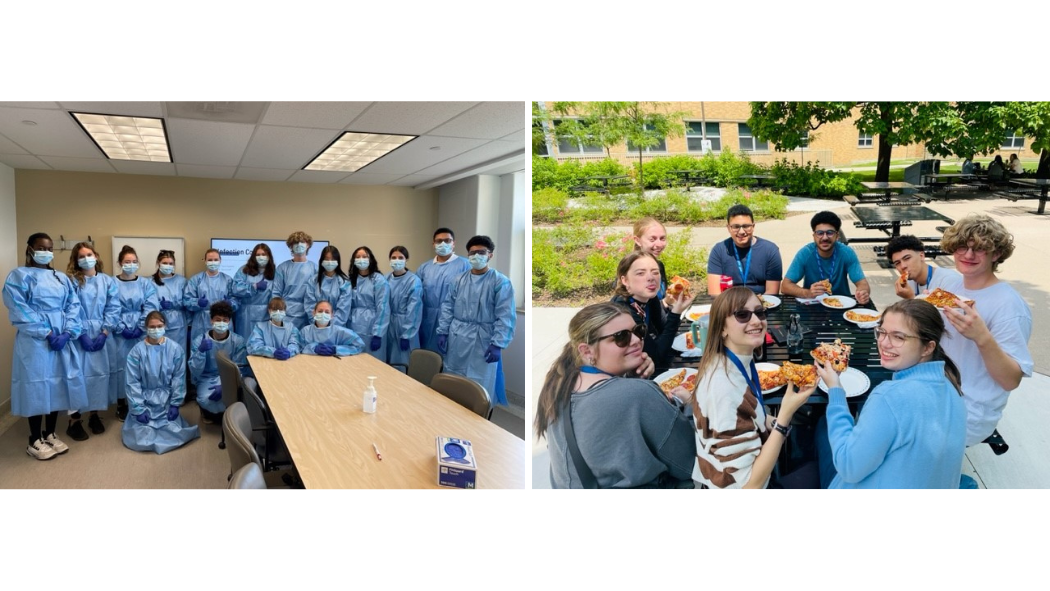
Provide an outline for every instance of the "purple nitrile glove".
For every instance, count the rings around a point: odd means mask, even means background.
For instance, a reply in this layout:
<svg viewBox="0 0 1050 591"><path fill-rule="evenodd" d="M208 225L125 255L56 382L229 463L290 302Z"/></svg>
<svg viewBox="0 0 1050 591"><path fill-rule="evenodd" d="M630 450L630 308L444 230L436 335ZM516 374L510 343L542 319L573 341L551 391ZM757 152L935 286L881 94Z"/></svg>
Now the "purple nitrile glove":
<svg viewBox="0 0 1050 591"><path fill-rule="evenodd" d="M175 308L174 303L162 297L160 301L161 309L164 310L170 310Z"/></svg>
<svg viewBox="0 0 1050 591"><path fill-rule="evenodd" d="M93 351L99 351L103 349L108 338L107 334L103 332L98 335L94 340L94 346Z"/></svg>
<svg viewBox="0 0 1050 591"><path fill-rule="evenodd" d="M209 301L206 297L202 296L200 298L199 296L197 303L199 307L203 310L208 308Z"/></svg>
<svg viewBox="0 0 1050 591"><path fill-rule="evenodd" d="M205 334L197 348L199 352L206 352L211 350L213 345L211 339Z"/></svg>
<svg viewBox="0 0 1050 591"><path fill-rule="evenodd" d="M485 353L484 358L487 363L494 363L500 360L501 354L501 349L494 345L489 345Z"/></svg>
<svg viewBox="0 0 1050 591"><path fill-rule="evenodd" d="M274 358L280 360L285 360L289 359L291 355L289 350L283 347L280 347L274 350Z"/></svg>
<svg viewBox="0 0 1050 591"><path fill-rule="evenodd" d="M371 338L370 349L372 351L376 351L381 347L382 343L382 338L379 336L374 336Z"/></svg>
<svg viewBox="0 0 1050 591"><path fill-rule="evenodd" d="M401 338L399 341L400 350L403 351L408 351L410 347L410 343L409 339Z"/></svg>
<svg viewBox="0 0 1050 591"><path fill-rule="evenodd" d="M129 327L125 327L127 328L122 329L120 334L124 338L128 340L134 339L135 337L133 328Z"/></svg>
<svg viewBox="0 0 1050 591"><path fill-rule="evenodd" d="M78 338L78 340L84 350L90 352L98 350L94 348L95 340L89 337L87 333L83 332Z"/></svg>
<svg viewBox="0 0 1050 591"><path fill-rule="evenodd" d="M268 285L268 282L264 279L263 279L258 282L257 282L255 286L258 291L262 291L266 289Z"/></svg>
<svg viewBox="0 0 1050 591"><path fill-rule="evenodd" d="M151 418L149 414L148 409L139 415L135 415L135 419L142 424L148 424Z"/></svg>
<svg viewBox="0 0 1050 591"><path fill-rule="evenodd" d="M71 338L70 334L66 332L61 333L57 335L53 332L47 337L50 348L54 351L59 351L63 349Z"/></svg>
<svg viewBox="0 0 1050 591"><path fill-rule="evenodd" d="M335 354L336 350L334 346L327 343L322 343L315 346L314 351L317 355L324 356L331 356Z"/></svg>
<svg viewBox="0 0 1050 591"><path fill-rule="evenodd" d="M437 338L437 346L438 350L442 353L447 353L447 335L439 334Z"/></svg>
<svg viewBox="0 0 1050 591"><path fill-rule="evenodd" d="M221 399L222 395L222 391L221 384L210 387L212 393L207 398L212 401L217 401Z"/></svg>
<svg viewBox="0 0 1050 591"><path fill-rule="evenodd" d="M139 327L137 326L133 328L132 333L132 337L133 339L137 339L141 337L144 333L144 331Z"/></svg>
<svg viewBox="0 0 1050 591"><path fill-rule="evenodd" d="M173 421L180 415L178 406L170 406L167 413L167 417L168 421Z"/></svg>

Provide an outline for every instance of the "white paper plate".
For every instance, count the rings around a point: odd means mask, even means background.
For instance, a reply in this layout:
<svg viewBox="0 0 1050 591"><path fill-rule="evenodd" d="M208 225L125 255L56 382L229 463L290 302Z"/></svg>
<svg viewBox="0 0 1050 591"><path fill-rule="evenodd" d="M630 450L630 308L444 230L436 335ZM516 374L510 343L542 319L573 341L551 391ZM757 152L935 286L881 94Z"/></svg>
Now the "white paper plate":
<svg viewBox="0 0 1050 591"><path fill-rule="evenodd" d="M839 375L842 388L845 390L847 397L851 397L858 396L865 393L870 388L870 380L867 375L854 367L849 367ZM827 394L828 389L823 380L819 378L818 387Z"/></svg>
<svg viewBox="0 0 1050 591"><path fill-rule="evenodd" d="M843 317L846 321L856 325L861 328L872 328L877 326L878 320L865 322L851 320L847 315L850 312L855 312L879 316L881 317L881 312L864 308L855 308L855 309L844 312Z"/></svg>
<svg viewBox="0 0 1050 591"><path fill-rule="evenodd" d="M661 385L665 381L673 377L682 371L686 371L686 378L698 374L698 370L694 368L681 368L677 369L670 369L654 377L653 380L657 385Z"/></svg>
<svg viewBox="0 0 1050 591"><path fill-rule="evenodd" d="M770 305L764 307L767 309L773 309L781 305L782 301L779 297L772 295L767 295L763 294L761 297L763 301Z"/></svg>
<svg viewBox="0 0 1050 591"><path fill-rule="evenodd" d="M856 300L846 296L832 295L821 299L820 302L825 307L837 310L845 310L853 307L857 305ZM841 307L833 306L827 303L828 298L838 299L843 304Z"/></svg>
<svg viewBox="0 0 1050 591"><path fill-rule="evenodd" d="M686 312L685 317L690 321L696 321L703 315L710 313L711 305L707 304L705 305L699 305L693 306Z"/></svg>
<svg viewBox="0 0 1050 591"><path fill-rule="evenodd" d="M698 344L694 349L690 350L686 348L686 338L687 332L678 335L673 342L672 347L676 350L682 353L682 357L690 358L702 356L702 350Z"/></svg>
<svg viewBox="0 0 1050 591"><path fill-rule="evenodd" d="M762 362L760 363L756 363L756 369L763 371L770 371L779 370L780 366L776 364L767 362ZM772 388L763 390L762 393L763 395L778 391L786 387L786 383L785 385L779 386Z"/></svg>

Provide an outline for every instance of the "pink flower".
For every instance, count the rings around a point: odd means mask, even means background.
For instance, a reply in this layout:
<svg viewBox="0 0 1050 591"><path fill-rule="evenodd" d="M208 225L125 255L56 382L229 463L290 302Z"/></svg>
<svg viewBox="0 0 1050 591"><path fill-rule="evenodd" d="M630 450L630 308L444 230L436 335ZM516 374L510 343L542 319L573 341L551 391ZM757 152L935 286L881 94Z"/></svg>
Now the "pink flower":
<svg viewBox="0 0 1050 591"><path fill-rule="evenodd" d="M595 243L595 247L600 250L605 248L609 245L603 240L599 240Z"/></svg>

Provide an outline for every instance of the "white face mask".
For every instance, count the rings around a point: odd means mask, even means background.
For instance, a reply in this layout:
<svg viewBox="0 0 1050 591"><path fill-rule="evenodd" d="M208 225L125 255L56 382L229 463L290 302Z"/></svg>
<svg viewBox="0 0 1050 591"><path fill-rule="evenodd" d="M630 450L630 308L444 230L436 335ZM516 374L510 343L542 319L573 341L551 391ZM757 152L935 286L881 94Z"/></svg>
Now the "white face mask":
<svg viewBox="0 0 1050 591"><path fill-rule="evenodd" d="M96 257L86 257L78 260L78 265L80 268L85 270L92 269L96 266L97 262Z"/></svg>
<svg viewBox="0 0 1050 591"><path fill-rule="evenodd" d="M406 261L403 259L390 259L390 265L393 271L397 272L403 270L405 267Z"/></svg>
<svg viewBox="0 0 1050 591"><path fill-rule="evenodd" d="M172 275L174 271L174 265L166 264L162 264L158 267L162 275Z"/></svg>
<svg viewBox="0 0 1050 591"><path fill-rule="evenodd" d="M122 271L126 274L130 275L136 273L140 266L136 263L128 263L123 265L122 266Z"/></svg>
<svg viewBox="0 0 1050 591"><path fill-rule="evenodd" d="M212 323L212 328L215 332L220 334L225 333L229 330L229 322L216 321Z"/></svg>
<svg viewBox="0 0 1050 591"><path fill-rule="evenodd" d="M322 261L321 264L325 270L330 272L335 270L339 265L338 261L331 260L333 261Z"/></svg>
<svg viewBox="0 0 1050 591"><path fill-rule="evenodd" d="M355 266L359 269L364 270L368 269L370 264L370 258L357 258L354 262Z"/></svg>
<svg viewBox="0 0 1050 591"><path fill-rule="evenodd" d="M325 326L330 322L331 318L330 313L324 312L318 312L314 314L314 319L316 323L320 326Z"/></svg>
<svg viewBox="0 0 1050 591"><path fill-rule="evenodd" d="M157 328L148 328L147 333L149 337L155 340L159 340L161 338L165 335L165 327L159 327Z"/></svg>
<svg viewBox="0 0 1050 591"><path fill-rule="evenodd" d="M36 263L43 265L48 265L52 261L54 257L53 252L49 251L33 251L33 258Z"/></svg>
<svg viewBox="0 0 1050 591"><path fill-rule="evenodd" d="M292 249L293 253L297 254L301 254L306 253L308 248L306 243L301 242L294 245Z"/></svg>
<svg viewBox="0 0 1050 591"><path fill-rule="evenodd" d="M261 256L256 256L255 259L257 263L260 267L265 267L269 261L269 257L267 256L263 256L259 255Z"/></svg>
<svg viewBox="0 0 1050 591"><path fill-rule="evenodd" d="M275 311L270 311L270 317L272 321L278 322L282 322L286 316L286 312L281 310L277 310Z"/></svg>
<svg viewBox="0 0 1050 591"><path fill-rule="evenodd" d="M221 265L221 261L206 261L206 267L209 271L213 272L218 271Z"/></svg>

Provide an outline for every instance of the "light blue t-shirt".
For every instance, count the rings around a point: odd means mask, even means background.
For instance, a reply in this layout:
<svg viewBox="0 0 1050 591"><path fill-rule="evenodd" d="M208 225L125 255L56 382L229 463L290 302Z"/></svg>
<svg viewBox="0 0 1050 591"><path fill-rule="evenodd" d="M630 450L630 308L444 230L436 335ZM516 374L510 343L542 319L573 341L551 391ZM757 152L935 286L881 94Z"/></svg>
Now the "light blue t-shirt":
<svg viewBox="0 0 1050 591"><path fill-rule="evenodd" d="M800 249L795 256L785 276L786 281L796 282L803 278L802 288L807 289L814 283L826 279L830 279L832 286L832 294L852 296L849 281L856 283L865 277L858 258L853 249L836 241L834 246L833 257L826 259L819 257L815 243L810 243Z"/></svg>
<svg viewBox="0 0 1050 591"><path fill-rule="evenodd" d="M707 272L709 276L716 275L727 275L733 277L733 286L745 285L740 274L747 272L746 286L758 294L765 293L766 281L781 281L783 268L779 248L772 242L756 237L755 242L749 249L749 253L742 255L738 266L736 247L731 237L716 244L712 248L709 256Z"/></svg>

